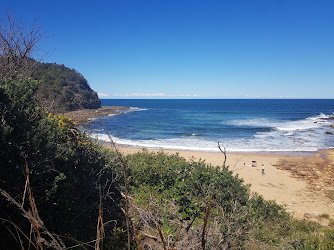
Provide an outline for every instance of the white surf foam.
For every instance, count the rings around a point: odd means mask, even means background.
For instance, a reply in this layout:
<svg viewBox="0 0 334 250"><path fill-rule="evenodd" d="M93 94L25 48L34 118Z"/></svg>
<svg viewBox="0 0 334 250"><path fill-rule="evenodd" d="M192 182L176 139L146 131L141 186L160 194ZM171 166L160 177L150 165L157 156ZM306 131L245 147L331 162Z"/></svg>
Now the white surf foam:
<svg viewBox="0 0 334 250"><path fill-rule="evenodd" d="M133 111L145 111L149 109L144 108L134 107L130 107L130 110Z"/></svg>
<svg viewBox="0 0 334 250"><path fill-rule="evenodd" d="M255 127L259 128L261 127L266 128L270 128L278 130L286 131L290 131L305 130L322 127L322 126L330 124L329 120L330 116L321 113L320 115L299 120L286 122L282 121L278 121L266 118L259 118L240 120L233 120L220 123L223 124L238 126Z"/></svg>
<svg viewBox="0 0 334 250"><path fill-rule="evenodd" d="M319 128L325 125L328 125L330 121L326 120L330 117L323 115L318 115L320 116L306 118L306 119L288 122L283 123L277 126L276 129L285 131L289 131L306 130Z"/></svg>
<svg viewBox="0 0 334 250"><path fill-rule="evenodd" d="M334 139L325 133L324 128L333 122L333 120L329 120L327 115L321 114L320 115L296 121L282 122L277 122L266 118L243 120L238 120L230 121L230 125L242 126L269 127L273 130L265 132L259 132L250 138L223 138L224 134L220 138L208 139L204 136L194 136L197 134L188 134L192 136L183 136L178 138L162 139L138 140L132 140L119 138L112 136L115 143L128 146L165 149L189 150L215 152L219 152L217 145L217 141L222 141L228 152L256 152L261 151L266 152L283 151L287 152L306 151L316 151L323 148L327 148L334 144L329 141ZM108 142L109 138L104 132L95 130L90 136L96 139Z"/></svg>
<svg viewBox="0 0 334 250"><path fill-rule="evenodd" d="M287 140L278 135L269 137L266 134L257 138L249 139L224 139L223 144L228 152L239 152L278 151L317 151L318 149L312 141L308 142L303 140ZM155 139L147 140L134 140L122 139L115 137L111 137L116 144L125 145L136 147L154 148L180 150L188 150L212 152L219 152L217 141L213 140L207 140L190 137L188 138ZM91 134L92 137L96 139L108 142L110 141L107 135L103 134Z"/></svg>
<svg viewBox="0 0 334 250"><path fill-rule="evenodd" d="M238 126L255 127L266 127L270 128L271 127L275 127L278 123L272 120L264 118L254 118L252 119L241 119L226 121L220 123L222 124Z"/></svg>

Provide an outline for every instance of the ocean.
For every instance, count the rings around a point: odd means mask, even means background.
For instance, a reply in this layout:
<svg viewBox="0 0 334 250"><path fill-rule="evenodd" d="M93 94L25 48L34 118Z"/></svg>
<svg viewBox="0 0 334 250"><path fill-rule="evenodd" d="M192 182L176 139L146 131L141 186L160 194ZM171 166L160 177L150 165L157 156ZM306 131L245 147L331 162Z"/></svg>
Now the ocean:
<svg viewBox="0 0 334 250"><path fill-rule="evenodd" d="M101 101L103 106L131 106L131 111L125 111L121 114L102 118L103 121L116 144L134 147L141 147L163 149L190 150L212 152L219 152L218 143L225 148L227 152L312 152L332 148L334 144L334 128L330 127L334 124L334 99L271 99L248 99L181 99L106 99ZM110 141L99 118L80 128L92 137L102 141Z"/></svg>

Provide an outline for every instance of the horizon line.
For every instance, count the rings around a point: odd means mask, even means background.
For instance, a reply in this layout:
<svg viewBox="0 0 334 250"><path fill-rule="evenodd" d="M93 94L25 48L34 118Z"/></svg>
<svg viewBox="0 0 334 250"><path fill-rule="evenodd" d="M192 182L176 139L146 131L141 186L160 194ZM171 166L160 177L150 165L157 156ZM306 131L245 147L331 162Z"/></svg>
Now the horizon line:
<svg viewBox="0 0 334 250"><path fill-rule="evenodd" d="M232 98L234 97L228 98L212 98L209 97L205 98L98 98L101 100L334 100L334 98L315 98L317 97L311 98L305 98L307 97L299 98L294 97L288 98L281 98L277 97L277 98L272 97L264 98Z"/></svg>

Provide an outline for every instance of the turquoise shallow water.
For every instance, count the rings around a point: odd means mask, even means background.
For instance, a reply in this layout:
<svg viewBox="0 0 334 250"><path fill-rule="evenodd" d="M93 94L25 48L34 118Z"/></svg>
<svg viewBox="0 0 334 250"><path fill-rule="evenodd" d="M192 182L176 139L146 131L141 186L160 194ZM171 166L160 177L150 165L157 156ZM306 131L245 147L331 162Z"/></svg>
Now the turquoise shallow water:
<svg viewBox="0 0 334 250"><path fill-rule="evenodd" d="M116 143L126 145L153 148L207 151L218 151L217 142L220 141L230 152L248 152L261 151L265 152L298 151L315 151L323 149L332 148L334 144L334 135L329 134L334 132L330 125L334 124L333 114L334 110L334 100L227 100L223 99L215 100L210 99L206 100L134 100L115 99L111 100L102 100L102 106L130 106L132 110L119 115L102 118L105 124ZM96 120L81 127L88 133L93 137L102 140L108 140L107 136L100 121Z"/></svg>

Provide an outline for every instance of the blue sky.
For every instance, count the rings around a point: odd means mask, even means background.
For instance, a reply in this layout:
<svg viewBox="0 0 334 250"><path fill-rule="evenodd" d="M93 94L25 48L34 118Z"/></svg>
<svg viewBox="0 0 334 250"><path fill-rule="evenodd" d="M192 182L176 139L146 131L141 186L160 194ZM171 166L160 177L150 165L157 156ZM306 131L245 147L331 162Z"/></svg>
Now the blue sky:
<svg viewBox="0 0 334 250"><path fill-rule="evenodd" d="M51 37L42 41L40 48L45 52L53 52L44 62L55 62L75 69L84 75L93 89L99 93L101 98L334 98L334 0L243 0L216 0L154 0L68 1L0 0L1 16L6 8L18 17L27 22L37 15L44 29Z"/></svg>

